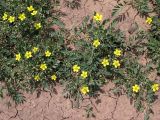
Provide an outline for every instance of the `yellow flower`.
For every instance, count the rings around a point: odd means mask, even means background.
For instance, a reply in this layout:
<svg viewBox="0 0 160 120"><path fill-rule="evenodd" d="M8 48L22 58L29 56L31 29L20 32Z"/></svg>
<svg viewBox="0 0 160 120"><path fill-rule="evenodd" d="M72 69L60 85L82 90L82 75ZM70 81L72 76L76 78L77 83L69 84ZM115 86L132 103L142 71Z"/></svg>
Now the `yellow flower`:
<svg viewBox="0 0 160 120"><path fill-rule="evenodd" d="M36 29L37 30L41 28L41 26L42 28L41 23L35 23L34 26Z"/></svg>
<svg viewBox="0 0 160 120"><path fill-rule="evenodd" d="M51 79L55 81L57 78L57 77L54 73L51 77Z"/></svg>
<svg viewBox="0 0 160 120"><path fill-rule="evenodd" d="M97 40L94 40L93 45L93 46L97 48L100 44L100 42L97 38Z"/></svg>
<svg viewBox="0 0 160 120"><path fill-rule="evenodd" d="M32 52L30 51L26 51L25 55L25 59L26 58L28 59L32 57Z"/></svg>
<svg viewBox="0 0 160 120"><path fill-rule="evenodd" d="M3 20L7 20L8 16L6 12L5 12L3 16L2 17Z"/></svg>
<svg viewBox="0 0 160 120"><path fill-rule="evenodd" d="M75 72L79 72L80 68L80 66L78 66L77 64L72 67L74 73Z"/></svg>
<svg viewBox="0 0 160 120"><path fill-rule="evenodd" d="M108 64L109 66L109 60L104 58L101 63L105 68Z"/></svg>
<svg viewBox="0 0 160 120"><path fill-rule="evenodd" d="M116 68L120 66L120 64L119 60L113 60L113 66Z"/></svg>
<svg viewBox="0 0 160 120"><path fill-rule="evenodd" d="M152 22L152 18L151 17L147 17L146 22L146 23L151 24Z"/></svg>
<svg viewBox="0 0 160 120"><path fill-rule="evenodd" d="M22 60L21 59L21 54L19 52L17 55L16 53L16 58L14 58L18 61Z"/></svg>
<svg viewBox="0 0 160 120"><path fill-rule="evenodd" d="M33 6L29 6L28 8L27 6L27 10L30 12L34 10Z"/></svg>
<svg viewBox="0 0 160 120"><path fill-rule="evenodd" d="M83 86L80 90L83 95L84 93L84 95L88 93L89 92L89 88L87 86Z"/></svg>
<svg viewBox="0 0 160 120"><path fill-rule="evenodd" d="M26 19L26 17L24 13L21 14L20 13L18 18L22 21Z"/></svg>
<svg viewBox="0 0 160 120"><path fill-rule="evenodd" d="M103 16L98 13L96 13L96 14L93 18L95 19L93 20L100 21L101 21Z"/></svg>
<svg viewBox="0 0 160 120"><path fill-rule="evenodd" d="M8 20L11 24L12 23L15 21L15 17L13 16L9 16Z"/></svg>
<svg viewBox="0 0 160 120"><path fill-rule="evenodd" d="M38 47L33 47L32 51L35 53L38 51Z"/></svg>
<svg viewBox="0 0 160 120"><path fill-rule="evenodd" d="M138 93L140 89L139 85L135 84L136 85L132 86L132 91Z"/></svg>
<svg viewBox="0 0 160 120"><path fill-rule="evenodd" d="M81 76L84 80L88 75L88 72L87 71L82 71Z"/></svg>
<svg viewBox="0 0 160 120"><path fill-rule="evenodd" d="M45 50L45 55L46 57L50 57L51 56L51 52L47 50L46 52Z"/></svg>
<svg viewBox="0 0 160 120"><path fill-rule="evenodd" d="M31 14L32 16L36 15L38 11L34 10Z"/></svg>
<svg viewBox="0 0 160 120"><path fill-rule="evenodd" d="M153 84L152 86L152 90L155 92L159 90L159 84Z"/></svg>
<svg viewBox="0 0 160 120"><path fill-rule="evenodd" d="M34 80L39 81L40 79L39 75L35 75L34 78Z"/></svg>
<svg viewBox="0 0 160 120"><path fill-rule="evenodd" d="M115 49L114 54L116 56L121 56L121 50L117 49Z"/></svg>
<svg viewBox="0 0 160 120"><path fill-rule="evenodd" d="M47 65L44 63L40 65L40 69L44 71L45 70L47 69Z"/></svg>

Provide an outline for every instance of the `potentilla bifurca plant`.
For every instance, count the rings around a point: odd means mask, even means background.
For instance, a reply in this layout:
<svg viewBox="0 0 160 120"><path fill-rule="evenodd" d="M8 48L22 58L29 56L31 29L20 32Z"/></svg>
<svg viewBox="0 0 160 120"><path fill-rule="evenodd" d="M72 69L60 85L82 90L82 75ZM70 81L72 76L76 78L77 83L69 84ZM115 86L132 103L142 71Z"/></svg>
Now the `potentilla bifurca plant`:
<svg viewBox="0 0 160 120"><path fill-rule="evenodd" d="M0 26L2 31L0 34L0 45L2 49L0 49L0 66L1 64L0 70L2 71L0 74L0 80L5 84L2 88L4 91L6 88L8 96L11 96L16 103L21 103L25 100L23 94L20 92L25 91L32 92L37 89L41 89L43 88L48 89L54 86L55 82L58 78L59 73L57 71L57 67L60 68L61 60L63 56L60 52L63 46L63 35L58 31L54 31L50 29L52 24L58 22L58 19L51 19L56 17L50 12L51 4L48 0L44 2L40 1L10 1L1 5L2 11L0 22Z"/></svg>

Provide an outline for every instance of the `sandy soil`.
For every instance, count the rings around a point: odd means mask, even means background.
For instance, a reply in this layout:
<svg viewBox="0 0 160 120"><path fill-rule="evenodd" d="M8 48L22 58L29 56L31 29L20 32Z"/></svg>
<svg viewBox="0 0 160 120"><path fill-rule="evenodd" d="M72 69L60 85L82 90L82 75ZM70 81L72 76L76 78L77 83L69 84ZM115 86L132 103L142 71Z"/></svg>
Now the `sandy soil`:
<svg viewBox="0 0 160 120"><path fill-rule="evenodd" d="M63 88L60 86L56 86L57 94L52 93L48 92L42 92L38 99L36 93L30 94L25 93L26 98L26 102L21 105L14 105L8 96L0 101L0 120L87 120L86 115L85 109L88 104L91 104L93 108L93 112L95 116L87 119L90 120L143 120L144 114L137 112L132 104L130 104L130 100L125 96L127 95L122 95L119 97L114 96L110 91L114 86L112 83L110 83L102 88L104 91L98 98L94 99L90 99L86 98L81 105L80 109L74 108L72 110L72 103L69 99L65 99L62 94ZM60 10L66 14L66 16L62 17L62 21L66 24L66 28L71 30L74 27L80 24L83 18L87 15L93 15L94 11L101 13L106 18L111 17L111 12L113 8L118 2L115 0L98 0L94 2L93 0L82 0L80 8L72 10L64 5L64 0L61 0L61 5ZM128 10L129 14L126 20L117 26L129 36L128 30L133 22L137 22L141 29L146 29L149 27L145 24L145 20L136 15L136 11L131 8ZM152 107L155 115L151 115L151 120L160 120L160 99L159 97ZM139 61L143 64L147 61L143 58ZM7 105L10 100L12 104L9 108ZM160 93L158 93L158 94L160 98Z"/></svg>

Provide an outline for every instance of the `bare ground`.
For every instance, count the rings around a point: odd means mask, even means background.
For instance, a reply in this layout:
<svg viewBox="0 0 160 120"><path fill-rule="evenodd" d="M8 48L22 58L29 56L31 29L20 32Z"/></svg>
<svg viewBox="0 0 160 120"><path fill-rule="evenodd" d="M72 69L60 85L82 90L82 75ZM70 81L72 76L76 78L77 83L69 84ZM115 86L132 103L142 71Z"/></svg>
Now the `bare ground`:
<svg viewBox="0 0 160 120"><path fill-rule="evenodd" d="M63 88L59 86L55 87L58 93L54 94L49 92L42 92L38 99L36 93L30 94L25 93L26 98L26 102L24 104L16 106L8 97L0 101L0 120L87 120L86 115L85 109L88 104L91 104L93 107L93 112L95 116L87 119L90 120L143 120L144 114L137 112L132 104L130 104L130 100L125 96L127 95L122 95L119 97L114 96L110 91L114 86L114 84L110 83L102 88L104 91L98 98L94 99L88 99L87 96L82 103L80 109L74 108L72 110L72 103L69 99L65 99L62 94ZM91 0L82 0L80 9L75 9L73 10L64 6L64 1L62 0L60 10L67 15L61 18L65 23L67 28L70 29L80 24L83 18L87 15L93 15L94 10L95 11L103 14L104 18L110 18L113 7L117 4L117 0L101 0L94 2ZM127 11L130 13L126 20L117 26L129 36L128 29L135 20L137 22L141 29L146 29L149 27L145 24L145 20L136 15L136 11L131 8ZM151 120L160 120L160 99L159 97L152 107L155 115L151 115ZM145 64L146 60L142 57L140 60L140 64ZM10 107L6 107L9 101L12 103ZM151 78L155 77L154 72ZM160 97L160 93L156 94Z"/></svg>
<svg viewBox="0 0 160 120"><path fill-rule="evenodd" d="M115 86L111 83L107 84L109 85L105 85L102 89L104 90L103 94L102 92L99 97L95 99L91 99L85 98L85 99L78 110L78 108L72 108L72 103L69 99L65 99L62 94L63 89L59 86L55 87L58 93L57 94L53 94L49 92L42 92L39 98L38 99L36 93L32 94L25 94L26 98L27 101L23 104L17 106L12 103L12 107L11 105L8 109L7 107L7 103L11 100L7 97L0 102L0 120L87 120L85 119L92 120L143 120L144 115L143 114L136 111L133 105L131 105L129 99L125 96L127 95L122 95L119 97L114 96L111 92L108 92ZM160 116L160 100L157 100L153 105L153 107L154 115L151 115L152 120L159 120ZM95 116L96 117L86 118L86 114L85 109L88 104L92 105L93 107L93 112Z"/></svg>

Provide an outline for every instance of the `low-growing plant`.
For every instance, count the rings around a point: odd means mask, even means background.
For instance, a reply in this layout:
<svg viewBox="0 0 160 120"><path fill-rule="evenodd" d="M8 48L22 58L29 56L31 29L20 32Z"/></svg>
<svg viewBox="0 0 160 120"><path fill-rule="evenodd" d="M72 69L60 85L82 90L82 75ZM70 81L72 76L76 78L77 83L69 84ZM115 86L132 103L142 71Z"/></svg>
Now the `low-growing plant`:
<svg viewBox="0 0 160 120"><path fill-rule="evenodd" d="M141 111L145 110L143 109L148 109L148 105L149 106L155 101L156 97L155 93L157 90L158 89L154 86L157 86L158 84L154 82L149 80L147 77L147 73L142 66L137 63L131 59L129 58L127 58L125 62L125 68L123 68L121 77L118 77L120 78L114 80L114 83L119 86L120 84L123 85L122 90L122 92L126 92L128 97L129 97L131 101L135 103L135 106L137 110ZM148 104L146 108L145 108L146 104Z"/></svg>
<svg viewBox="0 0 160 120"><path fill-rule="evenodd" d="M60 23L56 16L54 16L51 10L52 6L49 0L45 1L33 1L23 0L21 1L10 1L6 2L2 0L0 6L2 8L0 18L1 16L0 23L1 30L0 37L0 68L1 71L0 76L0 81L4 84L3 89L7 89L7 94L11 96L16 103L22 103L24 99L21 94L22 90L31 91L41 86L47 86L52 85L49 80L44 81L44 79L49 78L49 75L57 73L57 76L53 76L58 78L57 67L60 63L61 56L59 53L60 50L63 49L63 37L59 31L54 31L50 28L52 24ZM40 68L40 64L45 64L50 72L46 71L43 73L40 72L42 68ZM36 78L37 82L33 79ZM51 51L51 56L50 54Z"/></svg>
<svg viewBox="0 0 160 120"><path fill-rule="evenodd" d="M160 51L159 46L160 41L159 40L159 18L157 17L149 17L146 19L146 23L152 26L151 27L148 31L138 31L131 39L132 44L129 44L128 50L129 49L131 53L131 55L133 55L137 58L139 57L136 55L144 55L145 52L145 58L150 58L150 61L146 63L146 66L141 66L134 62L130 66L131 70L132 68L132 73L130 70L126 70L129 72L130 71L132 75L136 75L137 76L132 76L132 78L136 78L138 81L142 86L140 87L141 91L142 92L143 90L143 93L140 93L141 94L137 96L135 103L136 106L134 106L140 110L141 110L142 107L144 111L144 105L146 106L145 111L146 109L145 119L149 119L149 113L153 113L153 111L151 109L151 104L155 101L157 97L155 93L159 88L159 81L154 80L154 81L149 80L148 75L152 70L157 69L158 76L159 74L159 68L160 64L159 59L160 59L159 55ZM126 82L127 85L130 82ZM129 95L130 97L131 95L128 91ZM135 71L138 71L136 74ZM133 99L133 95L131 98ZM126 77L129 78L129 77L130 76ZM134 65L136 66L131 66ZM126 63L125 65L127 65ZM128 68L127 66L126 68ZM128 52L129 54L129 51Z"/></svg>
<svg viewBox="0 0 160 120"><path fill-rule="evenodd" d="M92 20L88 17L84 20L81 27L75 29L75 34L72 38L72 40L68 41L68 44L71 44L73 49L65 51L66 58L64 64L65 73L64 73L66 77L62 83L66 85L65 88L66 97L71 98L75 100L77 104L75 106L79 107L80 100L83 100L84 95L88 94L91 97L96 97L98 94L98 92L103 85L110 81L114 82L116 86L113 91L116 95L120 95L125 92L132 102L134 102L135 107L138 111L142 111L146 110L147 114L151 112L151 104L155 101L156 97L155 93L159 88L159 84L155 82L151 81L147 78L148 70L144 71L144 68L136 62L138 60L131 56L128 47L125 45L124 40L125 38L123 34L120 30L115 29L116 24L114 20L111 24L108 20L101 21L102 17L103 16L97 13L96 12Z"/></svg>
<svg viewBox="0 0 160 120"><path fill-rule="evenodd" d="M119 22L124 21L129 15L129 10L132 8L137 11L136 15L134 16L134 20L138 14L139 16L144 17L148 17L150 13L156 13L159 17L160 9L160 1L158 0L127 0L129 1L123 0L125 1L118 1L118 4L114 6L113 10L112 11L112 16L116 17L114 19Z"/></svg>
<svg viewBox="0 0 160 120"><path fill-rule="evenodd" d="M160 72L160 36L159 38L160 34L160 18L156 16L152 18L151 28L148 33L149 33L148 42L148 53L150 57L156 65L157 66L157 70L159 74Z"/></svg>
<svg viewBox="0 0 160 120"><path fill-rule="evenodd" d="M116 73L118 72L120 67L123 67L123 61L124 37L122 33L118 30L114 29L114 24L109 25L109 27L105 28L106 24L107 24L107 20L102 21L101 23L102 17L103 16L97 13L96 14L90 21L88 16L84 21L82 25L82 27L78 28L75 29L75 36L71 42L74 46L76 50L72 50L65 53L67 58L64 62L67 70L65 71L66 81L65 80L66 87L66 91L70 92L70 97L73 97L78 103L79 105L79 100L82 99L82 95L88 94L90 96L95 96L97 92L96 91L100 90L100 87L109 81L109 80L114 78Z"/></svg>

